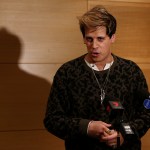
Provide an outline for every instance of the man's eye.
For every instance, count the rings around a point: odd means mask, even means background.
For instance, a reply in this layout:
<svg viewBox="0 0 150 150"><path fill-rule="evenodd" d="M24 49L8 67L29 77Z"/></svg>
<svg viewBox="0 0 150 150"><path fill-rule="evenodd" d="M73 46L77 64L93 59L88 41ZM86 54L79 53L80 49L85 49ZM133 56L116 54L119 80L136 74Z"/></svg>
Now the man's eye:
<svg viewBox="0 0 150 150"><path fill-rule="evenodd" d="M104 41L105 38L103 37L98 37L98 41Z"/></svg>
<svg viewBox="0 0 150 150"><path fill-rule="evenodd" d="M86 37L86 41L88 42L92 42L94 40L90 37Z"/></svg>

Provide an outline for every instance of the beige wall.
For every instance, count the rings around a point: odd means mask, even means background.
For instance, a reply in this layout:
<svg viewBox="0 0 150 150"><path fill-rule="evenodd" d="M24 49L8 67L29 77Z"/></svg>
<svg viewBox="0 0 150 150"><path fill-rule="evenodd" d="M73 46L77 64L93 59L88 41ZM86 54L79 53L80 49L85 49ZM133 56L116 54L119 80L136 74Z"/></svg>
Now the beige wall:
<svg viewBox="0 0 150 150"><path fill-rule="evenodd" d="M48 133L44 128L43 121L47 99L54 74L61 64L71 59L79 56L86 52L85 46L82 41L82 37L79 30L77 17L84 13L89 8L96 4L102 4L114 14L118 21L117 40L112 48L113 52L120 56L131 59L138 63L144 72L150 87L150 53L149 55L150 47L150 34L149 30L150 18L150 0L54 0L56 1L48 0L0 0L0 66L1 70L0 77L0 145L0 149L5 150L47 150L51 149L58 150L64 150L64 146L63 141ZM150 146L148 139L150 134L149 131L143 139L143 150L148 150Z"/></svg>

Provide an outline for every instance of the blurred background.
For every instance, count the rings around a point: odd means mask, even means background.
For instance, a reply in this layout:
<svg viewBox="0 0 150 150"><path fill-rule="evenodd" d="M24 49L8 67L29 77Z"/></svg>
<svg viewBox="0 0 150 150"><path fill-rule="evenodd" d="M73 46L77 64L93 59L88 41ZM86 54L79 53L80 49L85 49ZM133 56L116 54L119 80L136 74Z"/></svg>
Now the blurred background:
<svg viewBox="0 0 150 150"><path fill-rule="evenodd" d="M116 18L118 22L116 41L112 47L112 51L117 55L135 61L142 69L150 87L150 33L149 29L150 19L150 0L0 0L0 81L0 149L5 150L64 150L64 142L46 131L43 125L43 120L45 112L47 100L53 77L57 69L65 62L86 53L86 49L83 43L82 36L80 32L77 17L81 15L96 4L104 5ZM149 141L150 135L150 130L142 139L142 150L149 150L150 145Z"/></svg>

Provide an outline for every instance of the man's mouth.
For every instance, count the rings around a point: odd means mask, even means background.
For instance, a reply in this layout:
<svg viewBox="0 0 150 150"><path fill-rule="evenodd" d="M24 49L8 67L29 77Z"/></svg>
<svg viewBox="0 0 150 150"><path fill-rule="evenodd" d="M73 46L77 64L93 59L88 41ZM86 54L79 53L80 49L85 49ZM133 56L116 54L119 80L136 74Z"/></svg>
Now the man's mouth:
<svg viewBox="0 0 150 150"><path fill-rule="evenodd" d="M91 55L94 57L98 57L99 53L97 52L91 52Z"/></svg>

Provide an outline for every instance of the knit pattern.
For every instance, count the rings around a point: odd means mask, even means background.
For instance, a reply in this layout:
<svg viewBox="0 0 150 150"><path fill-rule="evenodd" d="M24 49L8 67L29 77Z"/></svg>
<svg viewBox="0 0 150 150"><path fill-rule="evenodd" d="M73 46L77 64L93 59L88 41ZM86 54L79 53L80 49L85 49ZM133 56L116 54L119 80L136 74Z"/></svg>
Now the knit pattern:
<svg viewBox="0 0 150 150"><path fill-rule="evenodd" d="M87 127L90 120L100 120L105 122L110 123L110 120L115 120L115 117L111 119L103 105L100 101L100 90L90 67L85 63L84 59L85 55L84 55L62 65L55 74L53 82L48 100L47 109L44 121L44 124L48 131L60 138L65 140L66 150L111 150L112 148L108 147L105 143L101 143L98 139L93 139L87 135ZM123 119L130 123L135 130L138 136L137 139L130 140L126 140L123 145L118 149L123 150L141 150L141 143L140 138L146 133L149 128L150 124L150 112L144 108L143 104L144 98L143 100L144 95L140 95L139 90L144 89L148 91L148 87L143 73L139 67L133 62L129 60L124 59L112 54L114 58L114 62L111 68L107 84L105 88L106 97L110 97L114 98L119 99L125 109ZM103 71L95 71L95 75L102 85L105 80L108 69Z"/></svg>

